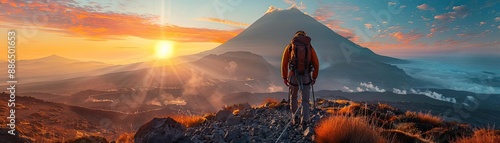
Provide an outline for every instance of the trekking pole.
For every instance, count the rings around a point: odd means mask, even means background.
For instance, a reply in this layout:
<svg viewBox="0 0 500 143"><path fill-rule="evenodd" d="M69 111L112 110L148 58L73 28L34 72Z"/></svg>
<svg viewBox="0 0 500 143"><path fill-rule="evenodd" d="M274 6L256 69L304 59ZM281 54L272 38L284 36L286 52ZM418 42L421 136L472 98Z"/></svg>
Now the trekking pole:
<svg viewBox="0 0 500 143"><path fill-rule="evenodd" d="M313 104L313 110L316 110L316 101L315 96L313 83L311 86L312 90Z"/></svg>
<svg viewBox="0 0 500 143"><path fill-rule="evenodd" d="M289 122L286 124L285 129L281 132L279 136L275 142L276 143L278 143L284 134L287 130L290 125L290 124L297 114L298 112L302 107L302 106L303 105L299 106L293 115L292 118L290 118Z"/></svg>

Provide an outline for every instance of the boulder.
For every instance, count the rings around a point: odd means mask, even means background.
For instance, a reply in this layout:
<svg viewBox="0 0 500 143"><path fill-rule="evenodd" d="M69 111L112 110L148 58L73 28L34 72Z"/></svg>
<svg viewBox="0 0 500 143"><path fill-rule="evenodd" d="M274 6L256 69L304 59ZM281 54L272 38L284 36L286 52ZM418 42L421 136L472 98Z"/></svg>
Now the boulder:
<svg viewBox="0 0 500 143"><path fill-rule="evenodd" d="M159 143L157 142L166 143L170 143L177 142L184 139L184 135L186 130L186 127L172 119L173 118L167 117L169 118L155 118L140 127L136 133L134 137L134 142L139 143Z"/></svg>
<svg viewBox="0 0 500 143"><path fill-rule="evenodd" d="M232 112L227 110L221 110L216 114L215 119L218 121L225 122L228 116L232 114Z"/></svg>
<svg viewBox="0 0 500 143"><path fill-rule="evenodd" d="M227 126L230 126L239 124L241 120L241 117L232 115L231 113L227 118L226 123Z"/></svg>

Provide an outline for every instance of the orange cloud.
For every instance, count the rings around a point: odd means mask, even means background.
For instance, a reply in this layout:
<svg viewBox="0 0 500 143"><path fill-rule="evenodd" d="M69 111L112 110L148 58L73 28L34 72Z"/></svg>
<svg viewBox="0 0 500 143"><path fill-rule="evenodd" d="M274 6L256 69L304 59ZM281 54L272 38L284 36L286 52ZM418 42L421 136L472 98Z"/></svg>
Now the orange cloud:
<svg viewBox="0 0 500 143"><path fill-rule="evenodd" d="M224 42L240 33L244 29L226 30L222 30L199 28L191 28L172 25L161 25L154 22L159 17L148 15L127 14L110 12L105 13L96 11L93 7L76 7L63 1L44 3L35 1L28 3L11 0L1 0L0 5L3 9L0 13L0 18L5 22L23 25L34 23L42 23L37 25L49 29L59 29L54 31L64 33L68 35L79 36L95 39L116 39L121 37L132 36L150 39L156 39L177 41L184 42ZM37 19L33 18L33 20L26 23L25 17L38 17Z"/></svg>
<svg viewBox="0 0 500 143"><path fill-rule="evenodd" d="M420 34L414 32L416 31L412 30L410 32L406 33L404 33L400 31L395 32L391 33L389 33L389 37L390 36L394 38L398 41L404 43L409 43L415 40L417 40L423 37L423 36L424 35Z"/></svg>
<svg viewBox="0 0 500 143"><path fill-rule="evenodd" d="M330 19L336 14L331 10L331 6L329 5L323 5L316 10L314 14L315 14L314 18L342 36L347 38L353 41L358 41L358 36L354 34L353 29L349 29L345 28L339 25L343 23L342 21ZM357 9L352 9L355 10Z"/></svg>
<svg viewBox="0 0 500 143"><path fill-rule="evenodd" d="M200 20L212 22L220 23L228 25L235 26L245 27L249 26L249 24L241 22L239 22L228 20L216 18L209 17L211 18L201 18L197 19Z"/></svg>

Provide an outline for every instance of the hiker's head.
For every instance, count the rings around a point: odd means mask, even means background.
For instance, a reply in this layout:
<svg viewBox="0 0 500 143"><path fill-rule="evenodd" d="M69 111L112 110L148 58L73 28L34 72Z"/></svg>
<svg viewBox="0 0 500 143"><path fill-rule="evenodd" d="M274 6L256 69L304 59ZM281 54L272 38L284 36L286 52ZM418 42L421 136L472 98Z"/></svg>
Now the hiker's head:
<svg viewBox="0 0 500 143"><path fill-rule="evenodd" d="M304 31L300 30L301 31L297 31L295 35L296 36L307 36L307 35Z"/></svg>

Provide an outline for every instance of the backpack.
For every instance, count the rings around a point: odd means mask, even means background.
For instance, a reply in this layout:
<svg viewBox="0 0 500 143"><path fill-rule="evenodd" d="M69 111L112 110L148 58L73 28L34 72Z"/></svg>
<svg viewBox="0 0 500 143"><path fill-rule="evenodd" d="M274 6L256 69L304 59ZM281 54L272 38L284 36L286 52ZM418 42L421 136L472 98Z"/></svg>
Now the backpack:
<svg viewBox="0 0 500 143"><path fill-rule="evenodd" d="M295 72L298 72L299 75L303 75L306 73L310 72L311 68L311 63L310 65L311 57L311 53L310 51L311 47L310 43L303 43L297 40L293 40L290 44L291 47L288 49L291 57L289 63L289 69Z"/></svg>

